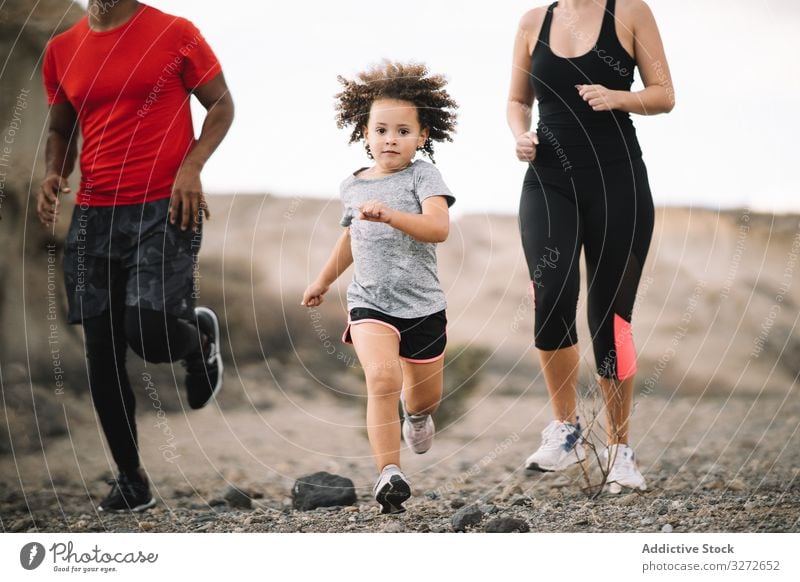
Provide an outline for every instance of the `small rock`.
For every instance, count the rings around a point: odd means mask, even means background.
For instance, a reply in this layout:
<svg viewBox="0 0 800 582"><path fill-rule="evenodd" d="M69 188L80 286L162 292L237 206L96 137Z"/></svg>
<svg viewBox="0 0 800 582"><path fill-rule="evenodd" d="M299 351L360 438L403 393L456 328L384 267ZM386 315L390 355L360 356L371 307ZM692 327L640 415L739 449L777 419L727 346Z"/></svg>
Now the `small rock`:
<svg viewBox="0 0 800 582"><path fill-rule="evenodd" d="M451 524L454 531L459 532L465 531L467 527L479 524L483 517L483 513L479 507L475 505L470 505L460 509L451 517Z"/></svg>
<svg viewBox="0 0 800 582"><path fill-rule="evenodd" d="M681 507L681 502L678 500L673 500L670 504L670 509L680 509Z"/></svg>
<svg viewBox="0 0 800 582"><path fill-rule="evenodd" d="M511 483L506 486L503 490L498 497L500 501L505 501L510 499L517 495L524 493L522 489L519 485L515 483Z"/></svg>
<svg viewBox="0 0 800 582"><path fill-rule="evenodd" d="M736 478L729 481L727 485L727 489L734 491L742 491L748 488L745 482L740 479Z"/></svg>
<svg viewBox="0 0 800 582"><path fill-rule="evenodd" d="M466 503L463 499L458 498L454 499L450 502L450 507L454 509L458 509L463 507L467 504Z"/></svg>
<svg viewBox="0 0 800 582"><path fill-rule="evenodd" d="M687 501L684 506L686 510L691 511L693 511L696 507L694 503L690 501Z"/></svg>
<svg viewBox="0 0 800 582"><path fill-rule="evenodd" d="M20 532L25 531L31 526L33 522L30 518L24 518L12 522L9 528L9 532Z"/></svg>
<svg viewBox="0 0 800 582"><path fill-rule="evenodd" d="M214 507L223 506L227 505L227 502L222 498L212 498L208 503L209 506ZM195 508L201 509L204 507L201 505L199 505Z"/></svg>
<svg viewBox="0 0 800 582"><path fill-rule="evenodd" d="M671 524L667 523L661 528L661 532L666 533L672 533L673 531L673 527Z"/></svg>
<svg viewBox="0 0 800 582"><path fill-rule="evenodd" d="M638 494L631 493L620 497L617 504L621 506L631 506L636 504L639 498Z"/></svg>
<svg viewBox="0 0 800 582"><path fill-rule="evenodd" d="M646 517L641 520L640 524L644 526L646 526L651 525L655 523L655 519L650 517Z"/></svg>
<svg viewBox="0 0 800 582"><path fill-rule="evenodd" d="M487 504L483 505L479 505L480 509L483 513L487 515L494 514L499 512L499 508L497 506L490 504Z"/></svg>
<svg viewBox="0 0 800 582"><path fill-rule="evenodd" d="M514 532L519 533L526 533L530 531L528 524L523 520L512 518L504 518L492 519L484 528L484 532L489 533L510 533Z"/></svg>
<svg viewBox="0 0 800 582"><path fill-rule="evenodd" d="M657 510L658 515L665 515L668 513L668 509L667 505L663 505L659 507L658 512Z"/></svg>
<svg viewBox="0 0 800 582"><path fill-rule="evenodd" d="M434 491L429 491L431 492L426 493L426 497L431 500L435 500L439 499L439 494Z"/></svg>
<svg viewBox="0 0 800 582"><path fill-rule="evenodd" d="M432 531L430 527L427 523L423 523L417 528L417 532L422 533L428 533Z"/></svg>
<svg viewBox="0 0 800 582"><path fill-rule="evenodd" d="M529 497L525 495L521 494L517 494L512 497L510 502L512 506L526 506L530 505L531 501Z"/></svg>
<svg viewBox="0 0 800 582"><path fill-rule="evenodd" d="M250 496L236 486L229 486L224 493L224 498L228 505L233 508L248 509L252 509L252 500Z"/></svg>
<svg viewBox="0 0 800 582"><path fill-rule="evenodd" d="M144 521L139 524L140 530L145 531L149 531L153 530L156 525L155 523L147 521Z"/></svg>
<svg viewBox="0 0 800 582"><path fill-rule="evenodd" d="M350 513L359 512L360 510L358 506L347 506L343 508L343 512Z"/></svg>
<svg viewBox="0 0 800 582"><path fill-rule="evenodd" d="M348 506L353 505L357 502L357 498L352 480L348 478L322 471L302 477L297 480L292 490L293 508L303 511L309 511L319 507L342 506Z"/></svg>

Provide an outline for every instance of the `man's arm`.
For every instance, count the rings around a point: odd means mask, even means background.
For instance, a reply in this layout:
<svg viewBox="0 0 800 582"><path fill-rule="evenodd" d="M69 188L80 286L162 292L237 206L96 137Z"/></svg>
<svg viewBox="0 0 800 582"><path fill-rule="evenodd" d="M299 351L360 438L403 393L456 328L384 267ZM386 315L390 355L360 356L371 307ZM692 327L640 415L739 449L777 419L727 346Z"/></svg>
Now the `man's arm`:
<svg viewBox="0 0 800 582"><path fill-rule="evenodd" d="M224 138L232 123L234 115L234 105L222 72L220 72L214 79L195 89L193 93L207 111L200 135L195 145L187 156L177 174L173 188L172 201L170 208L170 220L174 225L180 214L181 229L186 230L191 224L193 228L197 225L201 208L206 219L211 217L203 195L200 174L205 164Z"/></svg>
<svg viewBox="0 0 800 582"><path fill-rule="evenodd" d="M37 195L37 213L41 221L45 226L53 228L58 218L59 193L70 193L67 178L73 171L77 154L77 139L78 129L77 114L69 102L63 102L51 106L48 134L46 145L46 172Z"/></svg>

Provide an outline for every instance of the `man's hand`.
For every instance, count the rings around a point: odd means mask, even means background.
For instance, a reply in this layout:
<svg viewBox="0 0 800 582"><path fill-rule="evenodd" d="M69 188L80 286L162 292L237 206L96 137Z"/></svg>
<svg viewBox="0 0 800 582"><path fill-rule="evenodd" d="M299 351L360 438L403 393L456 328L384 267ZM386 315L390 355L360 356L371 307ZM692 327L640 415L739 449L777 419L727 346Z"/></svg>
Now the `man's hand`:
<svg viewBox="0 0 800 582"><path fill-rule="evenodd" d="M180 220L180 228L185 231L190 226L195 231L200 221L200 213L203 213L204 218L210 218L210 213L202 191L200 176L201 167L187 159L179 170L174 183L170 203L169 217L171 225Z"/></svg>
<svg viewBox="0 0 800 582"><path fill-rule="evenodd" d="M57 221L59 209L59 194L71 192L67 179L57 174L49 174L42 182L39 190L37 194L37 214L42 224L50 228L54 227Z"/></svg>

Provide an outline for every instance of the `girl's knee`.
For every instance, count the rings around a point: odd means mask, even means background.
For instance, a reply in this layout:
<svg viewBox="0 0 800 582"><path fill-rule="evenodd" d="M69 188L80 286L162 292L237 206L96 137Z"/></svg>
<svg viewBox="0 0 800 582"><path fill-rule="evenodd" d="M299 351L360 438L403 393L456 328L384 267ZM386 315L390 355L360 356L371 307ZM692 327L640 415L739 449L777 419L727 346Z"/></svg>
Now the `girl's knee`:
<svg viewBox="0 0 800 582"><path fill-rule="evenodd" d="M399 397L402 386L402 375L400 374L399 367L391 363L388 363L365 368L366 380L369 397Z"/></svg>

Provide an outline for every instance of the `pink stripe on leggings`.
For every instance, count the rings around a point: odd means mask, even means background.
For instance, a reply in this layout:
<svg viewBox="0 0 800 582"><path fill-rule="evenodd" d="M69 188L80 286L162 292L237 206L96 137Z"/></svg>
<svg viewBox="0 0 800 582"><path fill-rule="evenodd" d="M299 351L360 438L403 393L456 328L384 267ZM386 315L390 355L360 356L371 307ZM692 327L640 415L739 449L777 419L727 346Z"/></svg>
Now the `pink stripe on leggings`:
<svg viewBox="0 0 800 582"><path fill-rule="evenodd" d="M617 375L618 379L623 380L632 376L636 373L637 368L635 347L633 342L631 324L616 313L614 315L614 340L616 352L616 359Z"/></svg>

